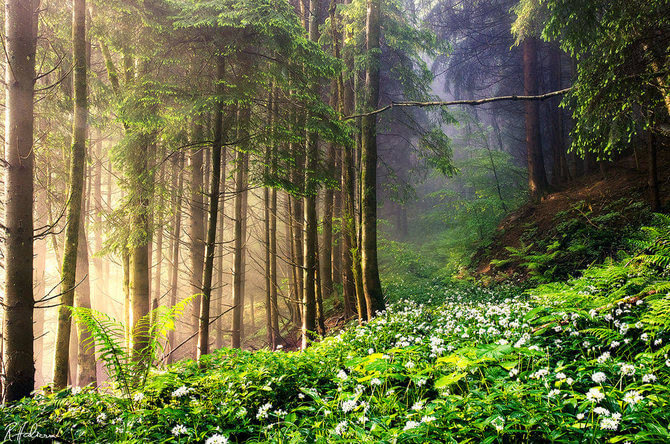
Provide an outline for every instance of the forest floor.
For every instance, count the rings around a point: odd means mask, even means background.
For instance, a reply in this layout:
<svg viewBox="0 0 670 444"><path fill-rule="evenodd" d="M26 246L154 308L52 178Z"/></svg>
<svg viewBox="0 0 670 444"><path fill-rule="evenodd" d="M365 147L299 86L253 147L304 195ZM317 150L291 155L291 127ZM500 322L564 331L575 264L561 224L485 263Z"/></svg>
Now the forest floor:
<svg viewBox="0 0 670 444"><path fill-rule="evenodd" d="M530 242L541 244L555 238L557 226L566 221L559 216L568 216L581 217L588 224L597 227L599 218L614 211L625 213L627 209L634 209L634 204L648 201L648 191L646 167L646 158L641 155L636 162L635 156L631 155L621 159L614 163L607 163L603 173L599 170L572 182L568 185L554 187L554 191L537 203L529 202L510 214L501 221L490 244L478 251L473 260L473 268L479 276L485 275L492 276L501 270L494 263L509 258L510 248L517 249ZM658 155L658 167L659 183L662 200L662 207L670 207L670 152L662 151ZM528 277L528 272L510 264L504 269L506 275L520 274L523 280ZM618 220L615 224L633 224L635 228L646 221L633 221L629 217Z"/></svg>

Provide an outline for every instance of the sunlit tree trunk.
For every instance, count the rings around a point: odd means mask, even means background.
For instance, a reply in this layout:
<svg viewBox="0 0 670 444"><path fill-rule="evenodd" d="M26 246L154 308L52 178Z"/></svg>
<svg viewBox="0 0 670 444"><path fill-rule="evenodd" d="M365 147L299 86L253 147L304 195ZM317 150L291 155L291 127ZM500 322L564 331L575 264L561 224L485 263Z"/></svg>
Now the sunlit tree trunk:
<svg viewBox="0 0 670 444"><path fill-rule="evenodd" d="M91 385L97 385L95 350L90 331L83 325L77 323L77 370L76 385L81 387ZM85 214L82 213L79 229L79 234L77 260L76 286L75 293L75 306L83 308L91 309L91 291L89 269L88 244L86 236L85 223Z"/></svg>
<svg viewBox="0 0 670 444"><path fill-rule="evenodd" d="M147 188L148 160L148 140L143 136L135 148L133 156L138 156L133 160L131 173L137 182L133 185L135 196L135 207L131 222L134 233L141 233L135 243L130 250L130 278L131 314L130 325L132 326L131 335L133 354L133 359L138 360L144 358L149 339L148 326L140 324L140 320L148 314L150 309L150 274L149 261L150 257L149 222L149 197Z"/></svg>
<svg viewBox="0 0 670 444"><path fill-rule="evenodd" d="M212 291L212 280L216 247L217 224L220 194L221 165L222 151L222 142L224 138L223 117L223 98L224 88L223 84L225 71L225 67L223 57L219 57L217 64L217 78L219 82L216 89L218 102L214 116L214 130L211 154L211 166L208 219L204 269L202 287L202 297L199 324L197 359L209 352L209 335L210 303ZM232 120L227 117L227 125Z"/></svg>
<svg viewBox="0 0 670 444"><path fill-rule="evenodd" d="M301 323L300 316L300 309L298 283L298 273L299 269L297 265L297 256L295 250L294 233L295 225L293 209L293 197L287 193L286 196L286 217L287 221L285 229L286 233L286 247L288 254L289 269L288 273L289 277L289 295L287 303L291 317L291 321L294 326L300 327Z"/></svg>
<svg viewBox="0 0 670 444"><path fill-rule="evenodd" d="M161 286L163 254L163 233L164 229L162 221L158 220L154 224L156 228L155 245L155 270L154 272L152 289L153 295L153 300L152 305L157 305L162 295ZM159 172L158 183L163 183L164 169L159 167ZM158 208L162 208L163 204L163 195L161 192L158 197ZM154 219L157 217L154 214Z"/></svg>
<svg viewBox="0 0 670 444"><path fill-rule="evenodd" d="M63 258L61 273L61 304L58 310L54 365L54 388L59 389L66 387L69 365L69 342L71 326L71 316L70 307L74 305L74 294L75 290L78 246L83 197L86 156L87 118L87 80L86 37L86 0L74 0L73 5L73 31L72 35L73 49L74 110L69 180L70 184L66 221L66 228Z"/></svg>
<svg viewBox="0 0 670 444"><path fill-rule="evenodd" d="M220 187L221 189L220 202L218 230L218 237L219 241L217 249L218 262L216 296L217 304L216 313L219 317L215 323L216 331L215 347L218 349L223 347L223 316L224 274L224 252L223 245L225 220L226 180L226 167L227 159L226 150L222 152ZM230 118L232 127L235 117L234 115Z"/></svg>
<svg viewBox="0 0 670 444"><path fill-rule="evenodd" d="M170 273L170 307L174 306L177 302L179 279L179 256L180 246L181 224L182 191L183 185L183 172L184 156L182 152L178 152L173 158L172 193L172 201L174 209L174 222L172 234L171 262ZM170 351L175 345L175 331L171 330L168 335L168 342ZM173 362L174 356L171 352L168 356L168 363Z"/></svg>
<svg viewBox="0 0 670 444"><path fill-rule="evenodd" d="M376 126L376 116L365 116L362 120L361 173L362 200L361 201L361 265L363 285L369 319L377 312L384 309L384 303L377 262L377 210L376 187L377 151ZM366 38L368 63L365 80L366 106L369 110L377 107L379 101L380 43L380 0L367 0Z"/></svg>
<svg viewBox="0 0 670 444"><path fill-rule="evenodd" d="M236 152L235 164L236 172L236 185L234 207L234 245L232 297L233 303L232 337L230 345L234 348L240 348L243 337L243 322L244 300L243 288L244 270L244 246L246 239L246 233L244 229L246 216L245 199L246 190L245 171L248 162L248 158L245 150L248 145L248 140L250 112L249 107L246 105L238 111L238 139L242 141L241 146Z"/></svg>
<svg viewBox="0 0 670 444"><path fill-rule="evenodd" d="M358 253L358 246L355 222L355 192L353 146L344 146L342 152L343 211L342 217L343 243L343 260L345 297L355 301L358 314L359 322L367 319L367 309L362 285L360 263ZM344 114L349 115L355 111L355 98L352 81L348 81L343 89ZM347 66L353 66L353 60L347 60Z"/></svg>
<svg viewBox="0 0 670 444"><path fill-rule="evenodd" d="M35 304L34 311L34 326L33 330L34 344L34 358L36 366L35 381L38 388L46 383L44 371L45 362L47 358L44 353L45 349L45 334L46 330L45 321L45 313L46 309L39 306L40 299L44 298L46 292L45 275L46 269L47 247L48 243L47 238L43 237L35 240L34 247L35 254L34 259ZM47 190L43 188L37 192L35 215L35 223L40 227L48 226L48 218L45 213L41 213L48 205L47 195Z"/></svg>
<svg viewBox="0 0 670 444"><path fill-rule="evenodd" d="M192 311L192 324L196 332L198 331L200 308L201 304L202 282L205 252L204 213L203 184L203 147L197 144L190 153L190 186L191 194L190 201L189 220L191 279L191 294L198 294L194 301ZM194 122L191 143L199 143L203 140L202 128L199 122ZM197 347L197 342L192 352L195 356Z"/></svg>
<svg viewBox="0 0 670 444"><path fill-rule="evenodd" d="M130 277L131 270L130 269L130 253L127 248L123 248L121 255L122 255L123 290L123 308L124 312L125 342L126 349L129 349L131 344L131 314L130 316L131 308Z"/></svg>
<svg viewBox="0 0 670 444"><path fill-rule="evenodd" d="M95 167L92 178L93 182L92 188L93 194L93 200L92 204L93 211L94 233L94 244L93 251L94 255L99 252L102 248L102 213L103 209L102 200L102 167L103 159L101 135L97 130L95 145L95 157L93 160ZM95 291L94 293L96 298L101 298L103 294L103 289L106 281L103 275L103 258L94 256L93 261L95 272Z"/></svg>

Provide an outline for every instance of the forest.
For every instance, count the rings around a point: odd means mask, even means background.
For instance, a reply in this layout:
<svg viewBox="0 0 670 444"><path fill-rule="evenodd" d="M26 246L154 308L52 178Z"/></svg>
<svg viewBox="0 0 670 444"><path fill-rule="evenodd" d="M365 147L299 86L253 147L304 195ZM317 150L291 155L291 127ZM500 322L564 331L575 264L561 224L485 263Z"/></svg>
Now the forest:
<svg viewBox="0 0 670 444"><path fill-rule="evenodd" d="M3 144L0 209L0 442L15 443L668 443L670 437L670 0L55 0L4 0L2 32Z"/></svg>

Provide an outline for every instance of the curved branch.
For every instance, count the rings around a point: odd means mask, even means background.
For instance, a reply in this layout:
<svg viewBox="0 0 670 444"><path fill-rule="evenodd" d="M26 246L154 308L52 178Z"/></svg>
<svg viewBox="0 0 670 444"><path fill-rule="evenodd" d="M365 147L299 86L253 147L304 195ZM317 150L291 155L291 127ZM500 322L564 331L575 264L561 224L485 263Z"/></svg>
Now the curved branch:
<svg viewBox="0 0 670 444"><path fill-rule="evenodd" d="M405 101L393 102L379 109L366 113L362 113L344 117L340 120L344 121L374 115L382 113L395 107L441 107L461 105L466 105L475 106L500 101L516 101L543 100L564 94L571 90L572 86L564 89L539 95L525 96L517 96L517 95L493 97L481 99L469 100L439 101L430 101L426 102L412 101Z"/></svg>

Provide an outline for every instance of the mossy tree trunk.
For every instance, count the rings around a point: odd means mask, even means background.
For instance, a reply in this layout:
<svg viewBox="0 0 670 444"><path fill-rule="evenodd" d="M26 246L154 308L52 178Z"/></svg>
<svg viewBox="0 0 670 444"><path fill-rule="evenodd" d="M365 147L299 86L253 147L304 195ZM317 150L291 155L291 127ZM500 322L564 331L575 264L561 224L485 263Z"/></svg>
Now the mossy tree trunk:
<svg viewBox="0 0 670 444"><path fill-rule="evenodd" d="M55 389L63 389L67 384L69 365L69 342L71 327L71 316L70 307L74 305L74 296L76 281L77 258L83 196L86 155L87 121L87 80L86 37L86 0L73 0L73 72L74 94L74 112L69 179L70 185L67 208L65 240L61 273L61 304L58 310L53 378Z"/></svg>

